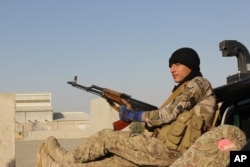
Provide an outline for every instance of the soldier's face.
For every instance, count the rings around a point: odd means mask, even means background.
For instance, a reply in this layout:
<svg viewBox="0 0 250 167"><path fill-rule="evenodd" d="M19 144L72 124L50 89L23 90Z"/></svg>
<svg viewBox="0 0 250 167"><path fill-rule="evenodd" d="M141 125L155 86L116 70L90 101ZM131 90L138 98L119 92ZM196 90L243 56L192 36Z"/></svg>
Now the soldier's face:
<svg viewBox="0 0 250 167"><path fill-rule="evenodd" d="M177 64L172 64L170 68L170 71L174 80L176 83L180 83L191 71L191 69L184 65L179 63L175 63Z"/></svg>

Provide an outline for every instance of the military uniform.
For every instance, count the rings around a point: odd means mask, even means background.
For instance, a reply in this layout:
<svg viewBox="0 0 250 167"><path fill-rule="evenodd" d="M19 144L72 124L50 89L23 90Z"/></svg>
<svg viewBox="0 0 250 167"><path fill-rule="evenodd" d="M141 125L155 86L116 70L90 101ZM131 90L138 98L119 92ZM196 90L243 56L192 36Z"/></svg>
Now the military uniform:
<svg viewBox="0 0 250 167"><path fill-rule="evenodd" d="M215 114L216 106L216 102L214 94L210 84L205 78L201 77L195 77L190 81L183 83L178 89L173 92L174 98L170 97L170 101L168 100L158 111L147 112L147 122L149 126L154 126L163 125L158 131L157 138L163 141L168 148L172 150L176 150L182 153L186 151L193 142L212 126L212 124Z"/></svg>
<svg viewBox="0 0 250 167"><path fill-rule="evenodd" d="M54 165L69 166L106 166L118 166L168 166L174 162L180 155L180 154L185 152L195 140L211 127L214 118L216 106L216 99L209 81L203 77L199 71L199 58L197 54L193 49L185 48L175 51L169 61L170 65L174 63L181 63L193 70L190 73L175 89L170 97L158 110L152 111L142 111L145 113L146 123L148 127L157 127L153 136L150 136L142 134L134 134L127 131L120 132L111 130L103 130L84 140L73 153L69 153L61 147L55 138L51 137L46 141L45 146L41 146L40 150L46 156L41 156L40 152L38 162L51 163ZM135 112L125 111L133 118L141 118L134 115L140 112Z"/></svg>
<svg viewBox="0 0 250 167"><path fill-rule="evenodd" d="M116 163L118 167L122 165L127 166L143 166L147 165L156 166L168 166L176 160L180 156L179 152L184 152L204 131L206 127L210 127L213 119L215 106L215 98L211 87L208 81L201 77L195 77L195 78L179 87L179 89L183 89L176 96L171 103L171 105L167 104L162 106L161 109L149 112L147 112L147 124L150 126L154 126L164 124L163 128L160 128L158 135L154 137L141 134L132 134L127 131L123 131L103 130L88 138L81 144L78 147L71 156L75 158L74 162L72 162L72 157L70 164L86 166L98 166L98 164L103 164L101 161L105 162ZM188 141L188 146L184 149L179 147L184 139L186 134L192 135L192 132L196 135L193 141ZM188 127L191 127L190 122L195 117L196 119L192 126L197 122L197 130L192 130ZM47 152L54 160L53 156L62 156L48 151ZM109 158L106 160L99 160L105 157ZM47 143L48 147L50 147L51 143ZM186 133L190 130L191 133Z"/></svg>

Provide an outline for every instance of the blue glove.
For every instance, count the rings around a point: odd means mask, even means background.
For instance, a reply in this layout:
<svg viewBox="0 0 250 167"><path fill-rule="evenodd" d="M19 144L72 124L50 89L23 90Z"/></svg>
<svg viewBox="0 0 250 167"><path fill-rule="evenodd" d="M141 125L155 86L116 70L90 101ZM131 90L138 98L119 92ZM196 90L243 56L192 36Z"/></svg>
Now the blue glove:
<svg viewBox="0 0 250 167"><path fill-rule="evenodd" d="M119 109L120 113L119 114L119 118L122 120L127 122L136 121L142 122L142 117L143 111L137 111L129 110L125 107L127 106L120 106Z"/></svg>

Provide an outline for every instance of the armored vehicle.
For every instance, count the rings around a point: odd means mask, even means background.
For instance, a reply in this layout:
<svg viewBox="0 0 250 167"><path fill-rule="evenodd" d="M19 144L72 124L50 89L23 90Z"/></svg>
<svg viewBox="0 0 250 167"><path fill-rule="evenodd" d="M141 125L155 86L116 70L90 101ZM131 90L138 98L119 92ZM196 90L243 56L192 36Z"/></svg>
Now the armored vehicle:
<svg viewBox="0 0 250 167"><path fill-rule="evenodd" d="M219 43L219 48L222 53L222 56L225 57L236 56L238 65L238 71L232 75L227 77L227 84L221 86L214 89L217 99L218 104L220 104L218 119L215 125L226 124L235 125L245 132L248 140L250 137L250 56L247 48L241 43L235 40L225 40Z"/></svg>

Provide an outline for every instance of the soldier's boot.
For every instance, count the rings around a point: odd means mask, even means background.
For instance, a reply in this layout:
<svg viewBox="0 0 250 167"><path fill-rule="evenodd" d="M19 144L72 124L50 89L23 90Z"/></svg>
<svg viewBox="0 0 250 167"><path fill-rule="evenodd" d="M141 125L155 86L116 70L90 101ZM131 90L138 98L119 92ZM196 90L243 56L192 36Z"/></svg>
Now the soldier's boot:
<svg viewBox="0 0 250 167"><path fill-rule="evenodd" d="M37 161L36 167L42 167L41 160L41 150L44 148L45 144L46 143L42 143L38 148L37 153L37 159L36 163Z"/></svg>
<svg viewBox="0 0 250 167"><path fill-rule="evenodd" d="M47 153L45 147L45 143L43 143L43 145L42 143L38 149L37 154L37 163L36 167L62 167L59 163L55 162Z"/></svg>
<svg viewBox="0 0 250 167"><path fill-rule="evenodd" d="M59 143L55 137L51 136L47 138L45 148L46 148L46 152L57 162L65 166L70 166L70 164L74 164L75 163L75 159L73 153L70 152L65 150Z"/></svg>

